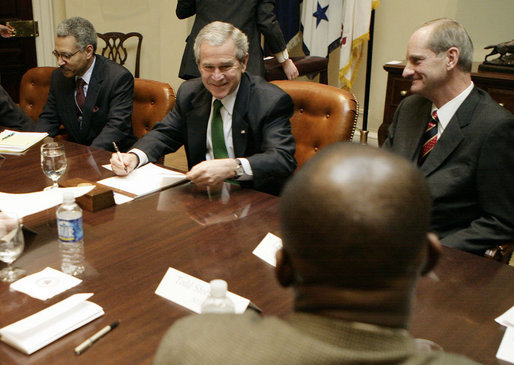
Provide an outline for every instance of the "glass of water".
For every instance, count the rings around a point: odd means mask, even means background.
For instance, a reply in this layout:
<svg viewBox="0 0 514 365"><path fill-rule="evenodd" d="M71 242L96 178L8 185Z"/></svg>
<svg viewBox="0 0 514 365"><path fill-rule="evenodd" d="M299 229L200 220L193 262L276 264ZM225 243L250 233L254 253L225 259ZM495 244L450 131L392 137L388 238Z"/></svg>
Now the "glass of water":
<svg viewBox="0 0 514 365"><path fill-rule="evenodd" d="M65 173L67 166L67 162L64 147L63 145L57 142L52 142L41 145L41 163L42 169L46 176L53 181L53 185L49 187L45 188L45 190L50 189L57 188L58 186L57 182L61 176Z"/></svg>
<svg viewBox="0 0 514 365"><path fill-rule="evenodd" d="M1 270L0 271L0 280L6 282L12 282L25 275L25 270L18 268L13 268L12 263L22 254L24 247L24 239L21 225L17 215L13 213L6 213L2 212L0 215L0 261L7 263L7 267Z"/></svg>

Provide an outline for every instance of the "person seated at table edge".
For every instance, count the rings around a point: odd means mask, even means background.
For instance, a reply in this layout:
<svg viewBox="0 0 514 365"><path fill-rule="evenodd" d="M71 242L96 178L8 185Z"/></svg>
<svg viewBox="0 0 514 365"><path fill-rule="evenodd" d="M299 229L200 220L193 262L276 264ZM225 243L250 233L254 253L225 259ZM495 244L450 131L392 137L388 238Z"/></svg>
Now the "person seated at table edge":
<svg viewBox="0 0 514 365"><path fill-rule="evenodd" d="M186 177L199 186L215 186L228 179L237 179L241 185L274 194L279 193L285 181L296 168L295 144L289 119L293 113L293 103L291 97L278 87L267 82L263 78L245 73L248 57L248 41L246 35L229 23L213 22L202 28L195 41L195 56L202 77L184 82L178 90L174 108L144 136L134 146L130 153L122 155L123 162L113 153L111 160L113 171L119 175L125 175L149 161L154 162L164 155L175 151L184 145L190 170Z"/></svg>
<svg viewBox="0 0 514 365"><path fill-rule="evenodd" d="M209 314L188 316L175 322L161 341L153 364L289 364L310 363L345 364L471 364L476 363L459 355L418 349L415 341L407 332L411 308L418 279L435 265L441 249L437 236L428 232L431 203L424 177L407 161L386 151L350 143L340 142L324 148L293 176L284 189L280 203L280 214L283 248L277 254L276 275L281 285L294 288L294 312L286 319L263 317L250 309L243 314ZM396 188L391 189L392 180Z"/></svg>
<svg viewBox="0 0 514 365"><path fill-rule="evenodd" d="M35 124L33 120L15 103L5 89L0 85L0 128L5 127L10 129L14 129L22 131L30 131L34 129Z"/></svg>
<svg viewBox="0 0 514 365"><path fill-rule="evenodd" d="M471 39L465 28L455 20L443 18L430 21L422 25L411 35L407 48L407 63L402 76L411 81L410 91L414 94L402 100L395 113L384 147L407 158L419 166L427 180L433 201L431 229L439 236L443 245L482 255L488 249L514 241L514 115L495 101L484 91L474 86L471 77L473 46ZM437 117L432 124L432 114Z"/></svg>
<svg viewBox="0 0 514 365"><path fill-rule="evenodd" d="M102 56L95 53L97 46L97 36L93 25L88 20L77 16L63 20L57 27L54 54L59 66L52 74L48 99L35 127L36 131L47 132L52 137L60 133L60 126L63 125L70 141L114 152L113 141L117 144L121 150L126 151L136 140L132 130L132 115L134 88L134 79L131 73L124 67Z"/></svg>

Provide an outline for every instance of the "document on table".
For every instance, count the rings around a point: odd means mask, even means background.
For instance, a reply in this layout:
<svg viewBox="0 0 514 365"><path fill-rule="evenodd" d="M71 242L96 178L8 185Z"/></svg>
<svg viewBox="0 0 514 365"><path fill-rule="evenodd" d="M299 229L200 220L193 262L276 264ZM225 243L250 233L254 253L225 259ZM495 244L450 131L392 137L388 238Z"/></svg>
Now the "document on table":
<svg viewBox="0 0 514 365"><path fill-rule="evenodd" d="M201 313L201 305L208 295L210 290L210 284L197 278L170 267L161 281L155 292L156 294L174 302L197 313ZM227 291L227 296L234 304L236 313L240 314L244 312L251 301L245 298Z"/></svg>
<svg viewBox="0 0 514 365"><path fill-rule="evenodd" d="M56 206L62 203L63 190L72 190L75 198L79 197L87 193L93 189L94 185L91 186L67 188L58 188L30 193L18 194L4 193L0 192L0 210L7 212L12 212L17 214L19 218L21 218Z"/></svg>
<svg viewBox="0 0 514 365"><path fill-rule="evenodd" d="M282 240L277 236L271 233L268 233L255 249L252 253L268 263L276 268L276 252L282 248Z"/></svg>
<svg viewBox="0 0 514 365"><path fill-rule="evenodd" d="M29 355L51 343L65 335L101 316L104 314L102 307L86 300L94 294L90 293L81 293L70 296L66 299L36 313L5 327L0 330L1 340L22 352Z"/></svg>
<svg viewBox="0 0 514 365"><path fill-rule="evenodd" d="M126 193L130 196L135 197L140 197L163 189L187 181L185 174L160 167L152 163L149 163L136 169L126 176L117 176L104 179L97 182L99 184L107 186L115 189L115 192ZM111 170L111 165L103 165L104 168Z"/></svg>
<svg viewBox="0 0 514 365"><path fill-rule="evenodd" d="M495 319L496 322L502 325L507 327L504 335L497 352L496 356L498 359L513 363L514 363L514 307L511 307L508 311L503 314Z"/></svg>
<svg viewBox="0 0 514 365"><path fill-rule="evenodd" d="M0 153L10 154L8 153L20 154L24 152L47 136L48 136L48 133L42 132L22 132L10 130L6 129L0 133Z"/></svg>

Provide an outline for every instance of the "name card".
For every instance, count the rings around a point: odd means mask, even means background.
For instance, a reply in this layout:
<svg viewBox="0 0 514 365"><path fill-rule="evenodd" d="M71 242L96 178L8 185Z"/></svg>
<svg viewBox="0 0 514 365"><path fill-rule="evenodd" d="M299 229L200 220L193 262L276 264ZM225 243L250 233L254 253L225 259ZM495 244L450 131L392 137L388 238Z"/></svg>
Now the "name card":
<svg viewBox="0 0 514 365"><path fill-rule="evenodd" d="M276 252L282 248L282 240L277 236L269 232L260 243L254 250L252 253L268 263L276 268Z"/></svg>
<svg viewBox="0 0 514 365"><path fill-rule="evenodd" d="M173 268L168 268L166 273L155 292L156 294L184 307L196 313L201 313L201 305L208 295L210 290L209 283L187 274ZM244 312L248 306L250 301L247 299L233 293L227 291L227 296L234 304L236 313L240 314Z"/></svg>

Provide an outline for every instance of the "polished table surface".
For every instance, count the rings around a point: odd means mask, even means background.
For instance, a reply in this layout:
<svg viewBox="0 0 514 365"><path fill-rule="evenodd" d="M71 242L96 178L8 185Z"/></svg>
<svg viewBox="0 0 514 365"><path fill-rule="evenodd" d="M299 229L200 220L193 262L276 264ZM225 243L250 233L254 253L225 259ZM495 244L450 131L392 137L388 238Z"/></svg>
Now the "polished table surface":
<svg viewBox="0 0 514 365"><path fill-rule="evenodd" d="M202 191L189 184L168 189L130 202L93 213L84 210L86 270L81 284L44 302L8 289L8 284L0 283L0 328L59 301L74 293L87 292L95 293L90 299L104 308L105 315L29 356L25 355L0 342L0 364L81 364L150 364L161 337L175 320L192 312L153 293L169 266L206 281L216 278L228 280L230 290L251 300L267 315L285 316L292 311L292 291L281 288L275 281L273 268L251 253L268 231L280 235L278 220L278 198L251 190L232 188L229 194ZM503 364L494 357L505 329L493 320L514 305L514 269L508 266L445 247L441 262L432 274L421 281L414 308L411 331L414 336L434 341L446 350L460 353L486 364ZM26 269L28 274L39 271L49 266L60 270L55 217L55 208L24 218L24 223L38 234L26 234L26 249L14 265ZM23 193L40 190L51 183L43 174L39 165L39 149L36 145L23 156L9 156L0 162L0 192ZM100 166L107 163L111 153L66 142L68 169L63 179L79 177L94 181L113 175ZM74 355L73 348L94 333L114 320L120 320L120 326L80 356Z"/></svg>

